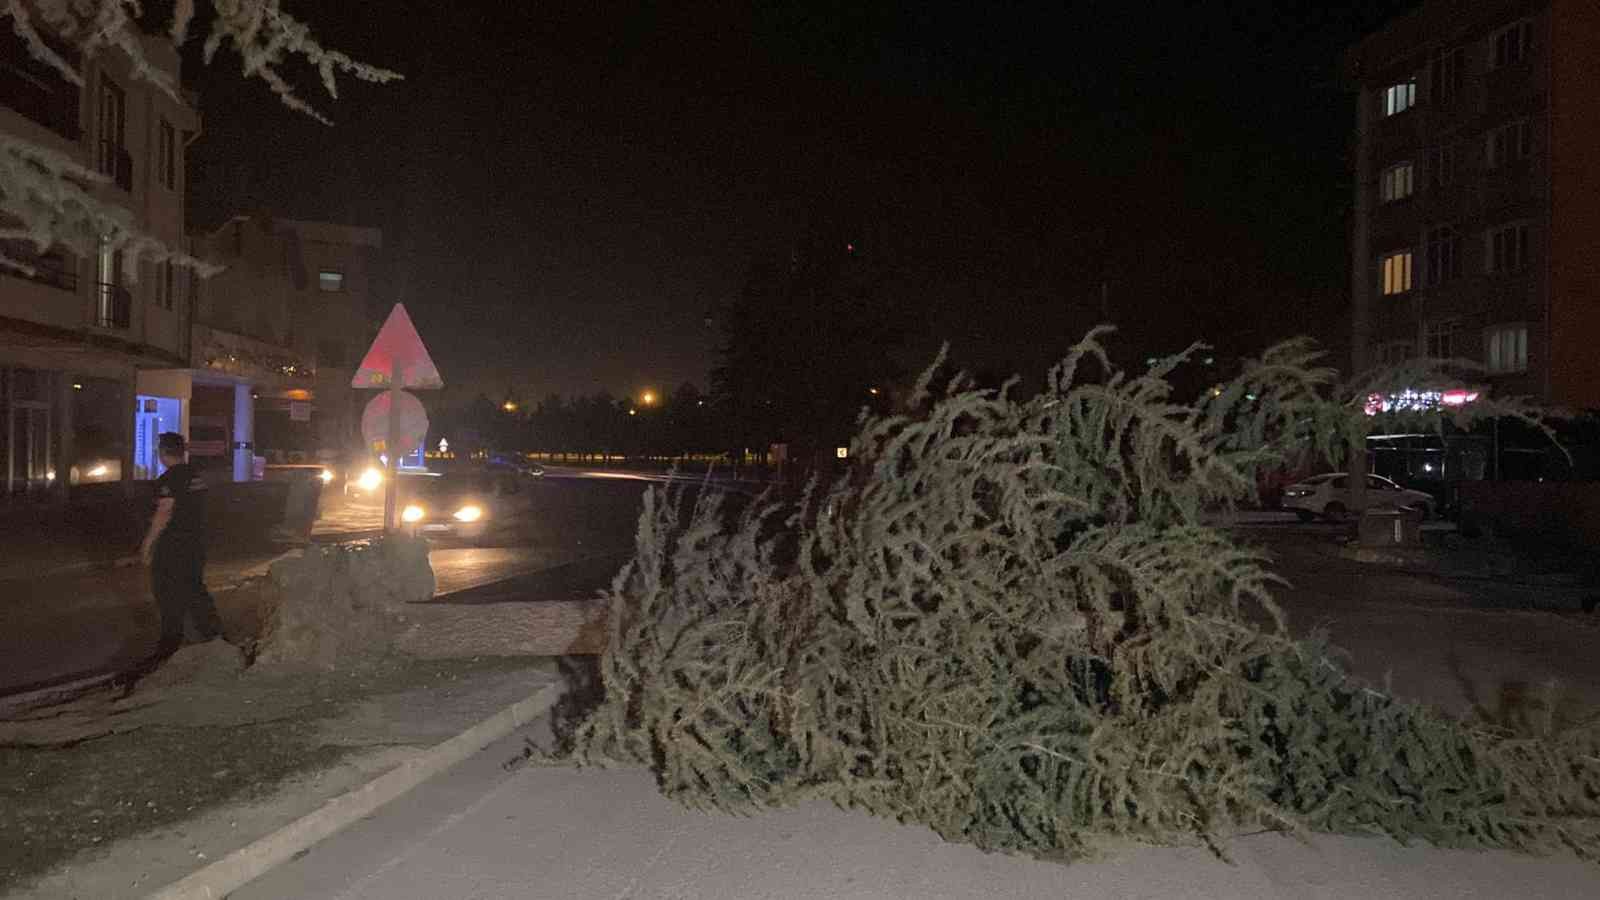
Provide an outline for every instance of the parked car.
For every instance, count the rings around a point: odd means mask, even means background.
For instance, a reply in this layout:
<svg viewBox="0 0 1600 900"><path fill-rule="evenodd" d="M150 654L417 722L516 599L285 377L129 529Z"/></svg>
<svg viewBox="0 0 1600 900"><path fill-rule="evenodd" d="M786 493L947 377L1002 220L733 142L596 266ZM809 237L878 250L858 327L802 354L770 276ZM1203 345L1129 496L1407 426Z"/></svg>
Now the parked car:
<svg viewBox="0 0 1600 900"><path fill-rule="evenodd" d="M439 536L476 540L509 523L514 511L514 497L521 492L513 477L485 470L437 474L420 473L403 477L400 481L400 517L403 525L425 536Z"/></svg>
<svg viewBox="0 0 1600 900"><path fill-rule="evenodd" d="M1434 514L1436 500L1431 494L1402 487L1389 479L1375 475L1368 475L1364 500L1359 509L1351 490L1347 473L1327 473L1302 480L1284 489L1282 504L1284 509L1295 512L1303 522L1320 516L1332 519L1340 519L1351 513L1373 508L1398 508L1419 511L1426 519Z"/></svg>

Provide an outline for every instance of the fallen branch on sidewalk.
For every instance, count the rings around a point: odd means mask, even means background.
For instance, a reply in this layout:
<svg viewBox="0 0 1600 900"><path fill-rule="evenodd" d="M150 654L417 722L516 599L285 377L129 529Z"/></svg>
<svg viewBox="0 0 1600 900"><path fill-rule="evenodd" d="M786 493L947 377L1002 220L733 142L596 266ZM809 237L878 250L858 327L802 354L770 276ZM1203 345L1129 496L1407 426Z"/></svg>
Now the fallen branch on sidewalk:
<svg viewBox="0 0 1600 900"><path fill-rule="evenodd" d="M661 490L649 495L639 525L637 556L612 585L603 699L570 738L579 763L647 765L666 794L691 807L743 812L815 798L932 828L947 839L1050 858L1079 857L1102 835L1215 846L1229 834L1251 829L1375 833L1444 845L1600 854L1600 772L1593 729L1529 736L1469 727L1351 680L1322 640L1292 641L1269 592L1275 581L1264 558L1198 522L1201 509L1249 496L1257 470L1311 450L1333 458L1371 423L1361 415L1371 380L1340 390L1304 344L1285 344L1194 404L1174 403L1166 377L1183 357L1133 378L1110 366L1093 334L1052 375L1047 392L1027 402L955 382L942 398L927 394L927 376L909 413L866 421L850 452L859 468L828 490L813 490L798 507L754 506L729 527L714 491L683 511ZM1526 407L1483 405L1475 413L1530 415ZM1079 373L1098 362L1100 378Z"/></svg>

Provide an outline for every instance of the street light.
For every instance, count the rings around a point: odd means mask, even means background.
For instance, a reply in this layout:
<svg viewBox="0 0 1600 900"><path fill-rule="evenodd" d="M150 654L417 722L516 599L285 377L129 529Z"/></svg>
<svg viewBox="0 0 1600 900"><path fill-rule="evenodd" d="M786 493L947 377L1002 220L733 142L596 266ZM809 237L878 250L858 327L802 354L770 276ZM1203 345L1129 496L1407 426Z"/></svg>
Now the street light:
<svg viewBox="0 0 1600 900"><path fill-rule="evenodd" d="M502 408L506 413L513 413L517 411L518 405L513 401L508 399L503 403Z"/></svg>
<svg viewBox="0 0 1600 900"><path fill-rule="evenodd" d="M656 401L656 396L654 392L646 389L642 394L640 398L641 404L645 406L652 406Z"/></svg>

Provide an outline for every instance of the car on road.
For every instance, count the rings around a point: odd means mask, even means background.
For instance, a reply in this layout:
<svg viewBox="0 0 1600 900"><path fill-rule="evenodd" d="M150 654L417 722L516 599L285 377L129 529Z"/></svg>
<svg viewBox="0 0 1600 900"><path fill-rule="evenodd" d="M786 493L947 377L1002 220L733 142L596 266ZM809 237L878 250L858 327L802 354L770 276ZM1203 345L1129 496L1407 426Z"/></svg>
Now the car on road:
<svg viewBox="0 0 1600 900"><path fill-rule="evenodd" d="M1415 510L1427 518L1434 514L1436 500L1430 493L1405 488L1383 476L1367 475L1367 487L1359 509L1350 484L1350 475L1341 472L1316 475L1284 488L1282 507L1297 514L1302 521L1310 521L1318 517L1339 520L1350 514L1374 508L1394 508Z"/></svg>
<svg viewBox="0 0 1600 900"><path fill-rule="evenodd" d="M494 454L488 461L487 465L489 469L514 473L519 476L533 478L542 477L545 473L543 466L514 454Z"/></svg>
<svg viewBox="0 0 1600 900"><path fill-rule="evenodd" d="M421 473L404 477L399 482L400 519L404 526L423 536L459 538L470 541L480 540L496 530L509 525L520 505L518 501L521 488L513 477L487 470L439 473Z"/></svg>

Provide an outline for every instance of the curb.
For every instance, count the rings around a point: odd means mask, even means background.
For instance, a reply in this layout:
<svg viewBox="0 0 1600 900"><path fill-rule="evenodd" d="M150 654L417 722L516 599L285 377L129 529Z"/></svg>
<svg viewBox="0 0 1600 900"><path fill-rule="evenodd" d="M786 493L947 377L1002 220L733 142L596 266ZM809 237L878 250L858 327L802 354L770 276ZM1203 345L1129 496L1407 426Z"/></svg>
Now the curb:
<svg viewBox="0 0 1600 900"><path fill-rule="evenodd" d="M147 896L146 900L218 900L387 804L548 711L566 689L560 680L426 751L422 755L330 801L304 817Z"/></svg>
<svg viewBox="0 0 1600 900"><path fill-rule="evenodd" d="M39 708L65 703L96 689L110 685L120 672L101 672L72 676L51 683L30 687L11 693L0 692L0 721L5 721L11 716L26 713Z"/></svg>
<svg viewBox="0 0 1600 900"><path fill-rule="evenodd" d="M374 529L359 529L336 532L314 533L297 546L332 544L367 540L382 537L384 533L382 528Z"/></svg>

